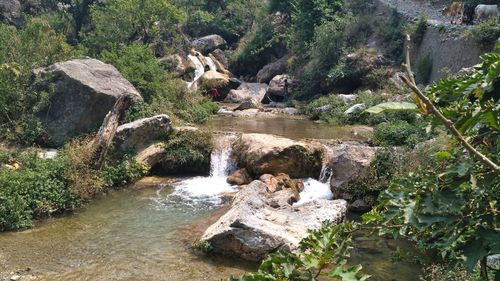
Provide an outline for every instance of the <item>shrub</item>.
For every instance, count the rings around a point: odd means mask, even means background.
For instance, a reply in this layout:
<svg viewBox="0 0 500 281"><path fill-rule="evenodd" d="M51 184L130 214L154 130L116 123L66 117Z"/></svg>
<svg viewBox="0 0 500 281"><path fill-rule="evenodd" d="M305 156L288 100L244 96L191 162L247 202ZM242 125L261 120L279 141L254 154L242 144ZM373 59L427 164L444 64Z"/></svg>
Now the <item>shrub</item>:
<svg viewBox="0 0 500 281"><path fill-rule="evenodd" d="M114 160L109 158L105 164L102 173L102 179L107 187L116 187L123 186L130 183L135 181L146 175L149 171L148 167L143 164L138 162L127 154L119 159Z"/></svg>
<svg viewBox="0 0 500 281"><path fill-rule="evenodd" d="M382 41L383 45L387 50L387 54L391 55L391 59L392 58L396 60L401 60L402 58L404 42L404 19L399 15L397 10L394 9L388 21L385 21L380 28L380 37Z"/></svg>
<svg viewBox="0 0 500 281"><path fill-rule="evenodd" d="M210 163L210 157L213 146L212 141L212 135L207 132L186 130L188 131L180 131L176 132L169 138L165 144L166 154L163 160L163 168L168 173L189 173L202 172L206 173L209 171Z"/></svg>
<svg viewBox="0 0 500 281"><path fill-rule="evenodd" d="M385 146L398 146L403 145L414 146L421 141L425 140L426 138L425 130L417 125L411 124L406 121L398 120L390 123L383 123L375 127L374 134L374 140L378 145Z"/></svg>
<svg viewBox="0 0 500 281"><path fill-rule="evenodd" d="M494 19L488 19L488 20L480 24L474 26L466 30L465 35L470 38L474 40L479 44L483 45L484 47L491 48L500 37L500 24Z"/></svg>

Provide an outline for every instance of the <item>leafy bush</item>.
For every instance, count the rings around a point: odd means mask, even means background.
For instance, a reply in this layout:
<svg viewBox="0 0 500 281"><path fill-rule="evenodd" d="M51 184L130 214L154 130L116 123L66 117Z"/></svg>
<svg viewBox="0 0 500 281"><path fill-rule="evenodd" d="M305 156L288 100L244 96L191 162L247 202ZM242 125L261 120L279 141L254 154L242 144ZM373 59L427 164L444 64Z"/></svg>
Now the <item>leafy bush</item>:
<svg viewBox="0 0 500 281"><path fill-rule="evenodd" d="M164 170L168 173L193 173L198 172L207 173L210 169L210 157L213 146L211 133L198 131L185 130L187 131L179 131L170 136L170 137L165 144L166 154L162 161Z"/></svg>
<svg viewBox="0 0 500 281"><path fill-rule="evenodd" d="M112 187L116 187L123 186L130 183L135 181L146 175L149 171L148 167L143 164L136 161L129 156L125 154L121 159L113 160L110 159L106 162L102 172L102 179L107 186Z"/></svg>
<svg viewBox="0 0 500 281"><path fill-rule="evenodd" d="M375 127L374 134L374 140L378 145L385 146L398 146L403 145L414 146L420 142L426 139L426 135L424 129L415 125L402 120L398 120L390 123L383 123Z"/></svg>
<svg viewBox="0 0 500 281"><path fill-rule="evenodd" d="M351 223L340 224L333 226L326 221L320 229L310 231L308 236L301 241L298 250L292 253L281 250L271 255L263 261L256 272L244 275L238 278L230 277L227 281L256 281L279 280L299 281L300 280L322 280L322 277L345 281L362 281L366 280L371 276L361 273L362 268L360 265L354 266L347 266L347 259L349 258L352 247L352 234L358 225Z"/></svg>
<svg viewBox="0 0 500 281"><path fill-rule="evenodd" d="M500 24L494 19L491 18L486 21L480 24L474 26L466 30L465 35L470 38L474 39L478 43L490 49L497 41L500 37Z"/></svg>
<svg viewBox="0 0 500 281"><path fill-rule="evenodd" d="M404 19L399 15L397 10L394 9L388 21L384 22L379 28L381 34L379 34L383 44L387 51L386 53L390 55L393 59L397 60L401 60L402 58L404 42Z"/></svg>

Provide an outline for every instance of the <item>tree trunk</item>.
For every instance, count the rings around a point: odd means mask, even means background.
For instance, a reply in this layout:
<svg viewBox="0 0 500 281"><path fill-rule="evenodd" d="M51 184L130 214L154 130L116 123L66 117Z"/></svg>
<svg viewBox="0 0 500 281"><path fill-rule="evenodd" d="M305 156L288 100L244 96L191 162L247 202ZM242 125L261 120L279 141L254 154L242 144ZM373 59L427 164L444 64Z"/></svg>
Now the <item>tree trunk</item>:
<svg viewBox="0 0 500 281"><path fill-rule="evenodd" d="M92 160L95 169L100 170L102 169L109 148L115 135L117 129L119 125L123 120L127 109L131 106L132 102L132 98L128 95L124 95L119 97L111 111L107 114L100 129L93 142L93 153L94 151L93 162Z"/></svg>

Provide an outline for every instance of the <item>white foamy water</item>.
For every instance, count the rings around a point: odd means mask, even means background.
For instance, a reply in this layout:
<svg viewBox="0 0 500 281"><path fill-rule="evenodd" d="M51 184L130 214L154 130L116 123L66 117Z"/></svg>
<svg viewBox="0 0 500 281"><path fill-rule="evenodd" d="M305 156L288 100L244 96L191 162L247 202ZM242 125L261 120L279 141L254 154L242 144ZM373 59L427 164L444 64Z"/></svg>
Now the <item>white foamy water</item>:
<svg viewBox="0 0 500 281"><path fill-rule="evenodd" d="M321 182L312 178L304 179L304 191L300 193L300 200L293 205L300 205L319 199L333 200L333 195L330 188L330 184Z"/></svg>
<svg viewBox="0 0 500 281"><path fill-rule="evenodd" d="M214 149L211 154L211 162L210 177L196 177L183 180L175 185L175 190L171 195L179 196L188 201L208 203L217 205L223 203L221 194L237 191L236 187L229 184L226 181L227 176L234 170L236 166L234 162L231 158L232 146L232 142L235 140L236 136L232 135L226 135L222 136L216 136L214 139Z"/></svg>
<svg viewBox="0 0 500 281"><path fill-rule="evenodd" d="M211 60L213 59L209 57L205 57L206 60L210 70L213 71L217 71L216 66L213 60Z"/></svg>
<svg viewBox="0 0 500 281"><path fill-rule="evenodd" d="M196 67L195 72L195 76L193 80L193 81L188 83L188 88L192 88L190 87L203 75L204 71L204 67L202 63L197 57L192 55L188 55L188 58L194 63Z"/></svg>

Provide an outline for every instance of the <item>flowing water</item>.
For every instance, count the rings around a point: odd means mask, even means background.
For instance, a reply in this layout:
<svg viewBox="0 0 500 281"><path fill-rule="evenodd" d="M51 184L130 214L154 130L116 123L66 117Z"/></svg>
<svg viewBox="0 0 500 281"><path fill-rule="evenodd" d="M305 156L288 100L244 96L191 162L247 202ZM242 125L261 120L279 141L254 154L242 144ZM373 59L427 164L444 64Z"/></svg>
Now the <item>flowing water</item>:
<svg viewBox="0 0 500 281"><path fill-rule="evenodd" d="M195 65L195 73L193 81L188 83L188 88L192 88L191 87L204 73L204 66L200 60L199 61L198 57L192 55L188 55L188 57Z"/></svg>
<svg viewBox="0 0 500 281"><path fill-rule="evenodd" d="M210 70L213 71L217 71L216 66L214 62L211 57L205 57L206 60Z"/></svg>
<svg viewBox="0 0 500 281"><path fill-rule="evenodd" d="M45 220L32 229L19 232L0 233L0 281L12 271L30 269L30 274L37 276L37 280L181 280L214 280L231 275L239 275L256 269L256 264L218 257L201 257L194 252L191 246L209 225L215 222L228 208L227 202L221 194L233 192L237 189L225 182L226 176L236 168L231 158L231 143L235 140L235 135L225 134L216 136L211 160L211 171L209 177L173 178L149 178L123 190L113 191L99 197L85 208L80 209L69 215ZM362 263L366 272L375 276L372 280L381 281L394 280L409 281L418 280L419 267L409 264L390 262L390 254L399 247L412 250L407 243L389 240L365 233L356 234L352 259L353 263ZM318 198L331 199L327 171L321 180L306 179L304 192L300 204ZM299 130L305 128L299 123Z"/></svg>

